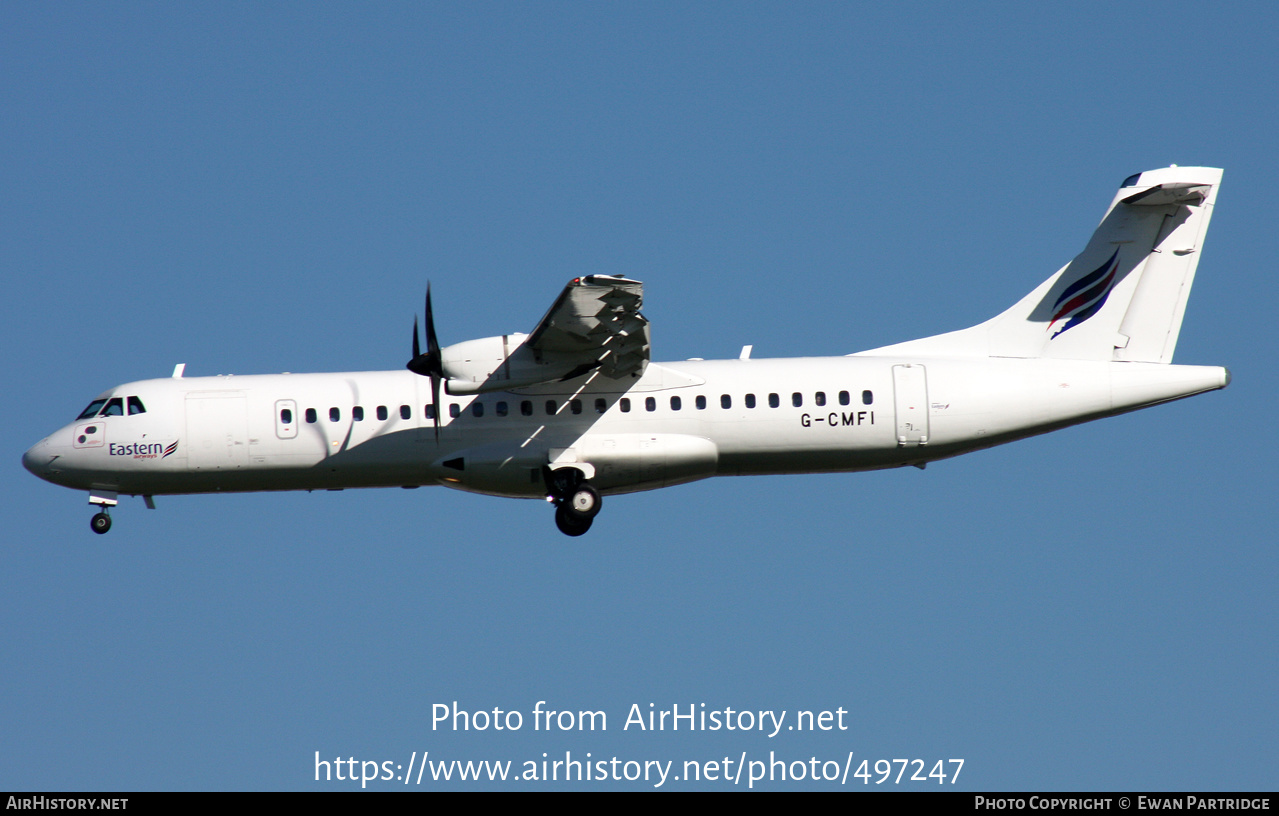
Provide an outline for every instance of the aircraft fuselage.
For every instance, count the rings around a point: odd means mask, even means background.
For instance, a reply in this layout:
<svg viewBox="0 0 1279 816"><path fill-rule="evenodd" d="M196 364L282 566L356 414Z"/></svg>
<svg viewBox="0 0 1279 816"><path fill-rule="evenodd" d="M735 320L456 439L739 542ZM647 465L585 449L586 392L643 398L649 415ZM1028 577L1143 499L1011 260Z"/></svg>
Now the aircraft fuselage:
<svg viewBox="0 0 1279 816"><path fill-rule="evenodd" d="M846 472L922 464L1051 430L1223 387L1230 377L1224 368L1062 360L849 357L702 361L651 365L628 389L570 391L549 386L442 399L437 435L427 380L406 371L167 378L124 384L99 397L134 397L145 409L140 414L90 417L69 424L29 449L23 463L41 478L68 487L137 495L435 485L511 497L542 498L547 494L543 468L550 464L591 463L594 483L602 494L633 492L720 475Z"/></svg>

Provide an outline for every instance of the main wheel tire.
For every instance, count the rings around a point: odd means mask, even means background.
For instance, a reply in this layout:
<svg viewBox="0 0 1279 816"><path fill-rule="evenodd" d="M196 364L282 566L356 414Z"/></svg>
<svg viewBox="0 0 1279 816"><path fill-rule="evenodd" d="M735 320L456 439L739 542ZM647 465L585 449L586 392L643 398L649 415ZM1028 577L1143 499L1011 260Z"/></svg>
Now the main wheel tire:
<svg viewBox="0 0 1279 816"><path fill-rule="evenodd" d="M597 490L590 483L583 482L575 488L567 503L571 513L583 519L589 520L599 513L602 505L602 498Z"/></svg>
<svg viewBox="0 0 1279 816"><path fill-rule="evenodd" d="M110 516L104 512L100 512L91 517L91 529L98 534L104 534L110 530L112 522Z"/></svg>
<svg viewBox="0 0 1279 816"><path fill-rule="evenodd" d="M583 535L590 529L593 519L589 517L585 518L575 515L566 505L562 504L557 506L555 513L555 521L559 530L567 536L575 537Z"/></svg>

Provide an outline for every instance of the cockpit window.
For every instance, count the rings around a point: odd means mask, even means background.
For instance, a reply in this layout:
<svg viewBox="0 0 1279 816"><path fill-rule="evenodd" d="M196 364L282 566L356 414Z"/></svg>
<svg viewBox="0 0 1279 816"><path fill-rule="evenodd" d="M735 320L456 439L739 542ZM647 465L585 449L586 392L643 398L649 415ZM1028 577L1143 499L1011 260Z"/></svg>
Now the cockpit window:
<svg viewBox="0 0 1279 816"><path fill-rule="evenodd" d="M117 416L124 416L124 406L122 398L117 397L109 400L102 414L104 417Z"/></svg>
<svg viewBox="0 0 1279 816"><path fill-rule="evenodd" d="M77 418L77 420L89 419L97 415L107 400L104 398L92 401Z"/></svg>
<svg viewBox="0 0 1279 816"><path fill-rule="evenodd" d="M1121 185L1121 187L1127 187L1136 186L1139 182L1142 173L1137 173L1126 178Z"/></svg>
<svg viewBox="0 0 1279 816"><path fill-rule="evenodd" d="M127 401L128 414L131 415L141 414L147 412L143 404L139 398L135 396L128 396Z"/></svg>

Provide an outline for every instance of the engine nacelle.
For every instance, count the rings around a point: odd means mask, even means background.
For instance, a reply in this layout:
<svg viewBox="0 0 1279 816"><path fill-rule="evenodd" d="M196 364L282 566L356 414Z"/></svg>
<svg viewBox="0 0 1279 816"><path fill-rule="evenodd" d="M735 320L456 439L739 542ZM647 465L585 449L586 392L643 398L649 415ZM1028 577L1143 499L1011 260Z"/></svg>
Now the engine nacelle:
<svg viewBox="0 0 1279 816"><path fill-rule="evenodd" d="M518 348L527 337L522 334L515 334L469 340L441 348L441 359L443 372L448 380L450 392L458 393L458 387L465 388L467 383L483 383L506 364L513 351Z"/></svg>
<svg viewBox="0 0 1279 816"><path fill-rule="evenodd" d="M574 365L553 358L541 359L524 345L529 335L517 333L465 341L441 349L442 366L448 392L453 395L464 395L507 390L562 379L574 372Z"/></svg>

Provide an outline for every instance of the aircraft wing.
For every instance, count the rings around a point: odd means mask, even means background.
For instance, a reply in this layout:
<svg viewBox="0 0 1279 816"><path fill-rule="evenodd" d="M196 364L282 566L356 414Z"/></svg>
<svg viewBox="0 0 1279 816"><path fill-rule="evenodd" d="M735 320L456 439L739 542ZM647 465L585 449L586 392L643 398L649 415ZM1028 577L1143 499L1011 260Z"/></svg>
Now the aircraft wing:
<svg viewBox="0 0 1279 816"><path fill-rule="evenodd" d="M533 353L539 363L551 363L557 368L568 368L566 379L597 369L604 375L613 378L641 375L650 359L650 325L640 311L643 298L643 283L618 276L594 275L571 280L524 343L524 347Z"/></svg>

